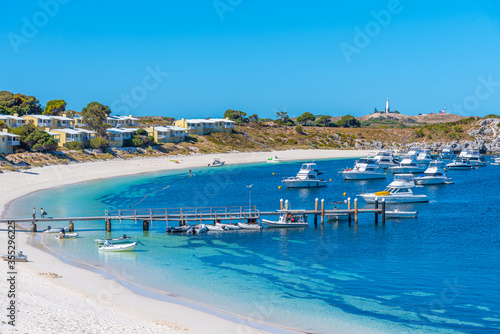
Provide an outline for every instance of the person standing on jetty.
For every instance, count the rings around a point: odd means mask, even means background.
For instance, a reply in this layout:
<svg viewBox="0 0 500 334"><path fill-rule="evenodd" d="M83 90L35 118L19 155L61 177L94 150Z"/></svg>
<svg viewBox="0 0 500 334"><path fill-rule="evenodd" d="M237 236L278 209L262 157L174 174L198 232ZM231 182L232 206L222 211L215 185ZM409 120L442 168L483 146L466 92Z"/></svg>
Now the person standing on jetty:
<svg viewBox="0 0 500 334"><path fill-rule="evenodd" d="M44 218L46 218L44 217L48 214L43 210L45 209L41 208L41 217Z"/></svg>
<svg viewBox="0 0 500 334"><path fill-rule="evenodd" d="M33 207L33 219L36 219L36 209L37 208Z"/></svg>

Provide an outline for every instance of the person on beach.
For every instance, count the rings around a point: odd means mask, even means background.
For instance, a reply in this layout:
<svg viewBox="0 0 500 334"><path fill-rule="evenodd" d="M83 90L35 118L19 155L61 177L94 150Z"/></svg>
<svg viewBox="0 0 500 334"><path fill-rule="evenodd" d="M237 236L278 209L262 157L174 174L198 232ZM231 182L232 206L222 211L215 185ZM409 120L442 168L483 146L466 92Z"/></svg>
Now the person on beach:
<svg viewBox="0 0 500 334"><path fill-rule="evenodd" d="M33 207L33 218L36 219L36 209L37 208Z"/></svg>
<svg viewBox="0 0 500 334"><path fill-rule="evenodd" d="M43 210L45 209L41 208L41 217L44 218L46 218L44 217L48 214Z"/></svg>

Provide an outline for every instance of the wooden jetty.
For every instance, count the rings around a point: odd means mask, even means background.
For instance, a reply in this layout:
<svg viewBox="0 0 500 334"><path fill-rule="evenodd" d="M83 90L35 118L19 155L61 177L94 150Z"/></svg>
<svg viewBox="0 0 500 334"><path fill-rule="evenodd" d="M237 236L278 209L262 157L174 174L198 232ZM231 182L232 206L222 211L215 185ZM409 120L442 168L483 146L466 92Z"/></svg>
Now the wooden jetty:
<svg viewBox="0 0 500 334"><path fill-rule="evenodd" d="M212 223L224 221L231 223L235 221L257 222L263 216L267 216L280 215L284 213L288 213L300 215L314 215L314 223L317 227L319 217L322 225L324 224L325 216L334 215L348 215L349 226L354 218L354 224L358 224L358 220L359 214L370 213L374 214L375 224L378 224L378 216L380 213L382 224L385 224L385 201L377 202L376 200L374 209L359 209L357 198L352 203L349 197L347 201L347 209L325 209L325 202L323 198L320 202L316 197L314 210L291 210L288 200L280 199L280 209L275 211L260 211L255 207L243 206L239 206L188 208L135 209L105 210L104 216L61 217L39 218L8 218L0 219L0 222L31 222L31 231L36 233L36 222L42 223L59 222L69 222L69 231L74 232L74 221L104 221L106 231L111 232L112 221L133 221L136 223L142 221L144 231L148 231L153 226L153 222L165 222L167 227L172 223L180 226L188 224Z"/></svg>

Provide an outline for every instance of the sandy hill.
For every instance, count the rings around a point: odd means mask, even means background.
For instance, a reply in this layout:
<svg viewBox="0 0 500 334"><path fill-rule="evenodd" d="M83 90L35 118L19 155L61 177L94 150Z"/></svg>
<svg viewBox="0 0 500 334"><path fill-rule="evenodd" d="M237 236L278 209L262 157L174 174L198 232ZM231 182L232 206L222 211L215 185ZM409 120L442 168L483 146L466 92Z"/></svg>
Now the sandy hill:
<svg viewBox="0 0 500 334"><path fill-rule="evenodd" d="M438 123L455 122L466 117L458 115L452 114L442 114L438 113L424 114L416 116L412 116L408 115L393 113L388 114L382 113L374 113L357 118L361 121L366 121L375 118L385 118L391 120L398 121L404 123L426 123L431 124Z"/></svg>

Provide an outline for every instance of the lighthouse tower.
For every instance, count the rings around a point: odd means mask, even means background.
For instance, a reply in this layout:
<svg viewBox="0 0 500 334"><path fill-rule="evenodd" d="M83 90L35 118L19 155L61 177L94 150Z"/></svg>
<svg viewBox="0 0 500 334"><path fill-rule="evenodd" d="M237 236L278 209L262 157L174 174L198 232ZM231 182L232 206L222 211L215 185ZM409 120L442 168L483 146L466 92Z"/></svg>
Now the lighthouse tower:
<svg viewBox="0 0 500 334"><path fill-rule="evenodd" d="M386 102L385 113L390 113L389 102L389 98L387 98Z"/></svg>

